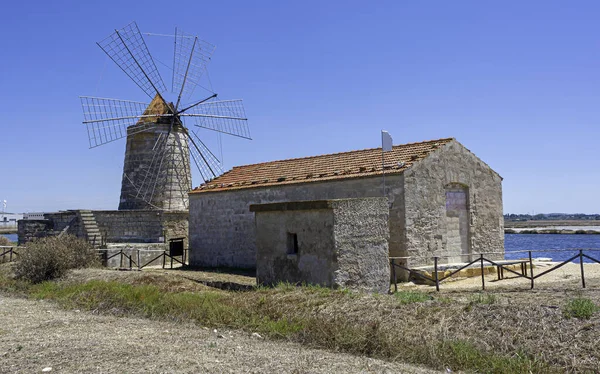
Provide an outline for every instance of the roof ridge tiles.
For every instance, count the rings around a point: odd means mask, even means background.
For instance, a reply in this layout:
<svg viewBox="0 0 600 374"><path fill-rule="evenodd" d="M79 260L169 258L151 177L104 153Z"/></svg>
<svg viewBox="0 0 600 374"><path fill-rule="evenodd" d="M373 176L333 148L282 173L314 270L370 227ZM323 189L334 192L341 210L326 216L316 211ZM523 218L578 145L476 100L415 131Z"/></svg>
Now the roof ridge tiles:
<svg viewBox="0 0 600 374"><path fill-rule="evenodd" d="M373 148L369 148L354 150L332 153L309 156L291 158L276 160L262 162L258 163L241 165L235 166L230 170L218 177L220 177L230 172L235 169L244 168L248 168L248 167L274 163L279 162L301 160L317 158L328 156L342 155L343 154L359 152L369 151L381 149L381 147L377 147ZM407 143L403 144L393 145L393 148L402 147L412 146L416 145L443 141L448 142L456 139L452 137L448 138L444 138L428 140L419 142Z"/></svg>
<svg viewBox="0 0 600 374"><path fill-rule="evenodd" d="M274 185L281 185L373 176L381 174L385 168L391 174L401 173L415 163L425 158L439 147L457 139L453 138L442 138L393 146L392 152L386 152L384 156L385 162L391 163L382 168L380 155L381 147L286 159L238 166L234 167L223 174L193 189L191 193L209 190L217 190L221 191L235 189Z"/></svg>

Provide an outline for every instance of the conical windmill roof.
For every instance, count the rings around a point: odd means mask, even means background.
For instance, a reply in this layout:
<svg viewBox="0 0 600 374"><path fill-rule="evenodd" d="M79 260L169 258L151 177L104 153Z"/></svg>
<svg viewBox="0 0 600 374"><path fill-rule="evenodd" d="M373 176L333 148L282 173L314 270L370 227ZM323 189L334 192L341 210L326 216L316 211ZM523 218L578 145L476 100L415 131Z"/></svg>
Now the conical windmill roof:
<svg viewBox="0 0 600 374"><path fill-rule="evenodd" d="M171 106L165 103L162 97L157 93L142 115L155 115L174 114ZM143 122L156 122L158 118L150 117L142 117L138 123Z"/></svg>

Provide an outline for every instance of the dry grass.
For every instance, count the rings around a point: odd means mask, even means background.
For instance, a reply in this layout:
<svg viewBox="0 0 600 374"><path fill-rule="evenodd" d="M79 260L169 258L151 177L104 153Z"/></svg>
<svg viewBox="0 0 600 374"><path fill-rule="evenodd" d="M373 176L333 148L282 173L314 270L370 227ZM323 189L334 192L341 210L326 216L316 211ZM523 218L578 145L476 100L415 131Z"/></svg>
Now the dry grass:
<svg viewBox="0 0 600 374"><path fill-rule="evenodd" d="M12 246L15 244L12 242L6 237L2 235L0 235L0 246Z"/></svg>
<svg viewBox="0 0 600 374"><path fill-rule="evenodd" d="M76 271L60 282L43 283L37 286L20 286L6 277L0 280L0 288L14 292L21 290L29 296L55 300L67 308L87 309L109 314L133 315L155 319L194 321L204 326L224 327L260 333L273 339L286 339L310 346L404 362L427 365L436 369L469 370L480 372L564 372L595 371L600 368L600 348L596 345L600 321L599 313L591 313L588 319L568 318L569 300L582 296L582 290L566 291L560 288L544 287L533 290L503 290L495 292L449 291L437 293L416 290L404 291L396 295L370 295L312 287L296 287L284 284L273 289L261 288L245 292L222 291L202 284L203 273L176 271L123 272L90 269ZM583 295L597 305L600 300L600 290L585 290ZM206 272L206 277L218 282L230 276ZM249 284L252 278L238 277Z"/></svg>

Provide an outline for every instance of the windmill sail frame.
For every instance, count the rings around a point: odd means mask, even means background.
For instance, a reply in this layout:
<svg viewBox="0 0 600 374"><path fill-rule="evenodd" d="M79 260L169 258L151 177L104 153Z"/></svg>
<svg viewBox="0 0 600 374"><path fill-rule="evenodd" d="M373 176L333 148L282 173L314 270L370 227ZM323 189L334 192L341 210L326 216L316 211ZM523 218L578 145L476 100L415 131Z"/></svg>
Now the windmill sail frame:
<svg viewBox="0 0 600 374"><path fill-rule="evenodd" d="M97 44L124 73L148 96L153 98L151 103L90 96L80 96L90 148L94 148L127 137L127 147L124 167L120 209L137 209L145 206L155 209L169 210L187 208L187 194L192 185L190 168L192 161L206 182L222 173L222 164L199 137L198 129L202 128L246 139L251 139L242 100L216 100L217 93L184 108L180 108L183 99L191 96L205 73L216 47L197 37L175 29L171 92L178 91L175 104L169 103L164 99L167 89L141 32L134 21L121 29L117 29ZM194 126L195 130L190 130L190 125ZM144 34L165 36L161 34Z"/></svg>

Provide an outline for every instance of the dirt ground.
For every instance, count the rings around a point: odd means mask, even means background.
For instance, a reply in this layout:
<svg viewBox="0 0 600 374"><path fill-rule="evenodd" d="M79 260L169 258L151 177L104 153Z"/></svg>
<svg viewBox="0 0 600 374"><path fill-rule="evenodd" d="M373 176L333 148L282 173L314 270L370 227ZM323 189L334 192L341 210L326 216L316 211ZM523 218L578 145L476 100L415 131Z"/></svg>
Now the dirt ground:
<svg viewBox="0 0 600 374"><path fill-rule="evenodd" d="M147 372L192 373L363 373L429 373L433 371L408 365L307 348L293 343L267 341L251 334L236 331L214 330L192 324L181 324L143 319L95 315L90 313L63 310L51 303L8 297L0 295L0 315L2 319L0 330L0 373L26 373L41 372L46 368L52 368L51 373L95 372L102 373L143 373Z"/></svg>
<svg viewBox="0 0 600 374"><path fill-rule="evenodd" d="M419 367L309 348L285 341L269 341L242 331L215 330L189 323L162 322L145 319L119 317L64 310L49 302L28 300L0 295L0 373L39 372L51 366L53 372L132 372L210 372L221 373L236 372L335 373L339 372L374 373L424 373L433 371ZM560 342L552 341L554 354L565 351L564 355L583 362L587 359L576 346L586 347L582 352L594 348L600 321L596 316L590 321L566 320L560 314L566 299L582 294L600 304L600 265L585 264L584 268L587 288L582 290L579 264L568 264L536 280L533 291L528 280L505 273L506 279L498 281L495 274L486 275L486 290L497 295L494 305L475 305L472 312L463 312L463 304L447 304L458 312L447 317L443 309L432 308L433 317L444 319L448 333L459 335L464 330L473 330L475 335L513 330L510 324L518 324L517 330L523 346L554 334L547 331L561 330ZM72 271L63 281L79 283L94 279L122 281L133 284L153 284L170 291L199 291L218 288L251 287L255 281L251 276L218 272L146 269L140 272L98 269ZM435 287L409 283L399 284L399 290L417 290L468 302L481 287L481 277L474 277L442 282L440 294L435 293ZM403 313L413 314L405 318L418 320L429 303L407 305ZM540 262L534 268L534 274L538 274L556 264ZM373 298L374 303L390 301L386 298ZM469 326L469 329L454 330L456 326ZM481 313L486 313L485 324L480 317ZM597 357L597 352L587 351L590 356ZM472 335L465 333L464 340Z"/></svg>
<svg viewBox="0 0 600 374"><path fill-rule="evenodd" d="M542 290L554 289L561 294L564 291L585 291L582 287L580 265L576 263L569 263L534 280L534 289L544 289ZM489 291L530 292L531 281L527 279L513 274L505 270L504 273L504 279L498 281L496 272L485 276L485 290ZM481 276L477 276L466 278L450 278L440 283L440 292L467 291L473 291L482 290L482 283ZM584 264L584 275L587 289L600 289L600 264ZM550 269L558 264L554 262L542 262L536 261L534 264L533 274L535 276ZM404 289L418 289L422 291L434 290L435 287L424 285L417 285L413 283L398 283L399 290ZM530 271L528 267L528 276Z"/></svg>

